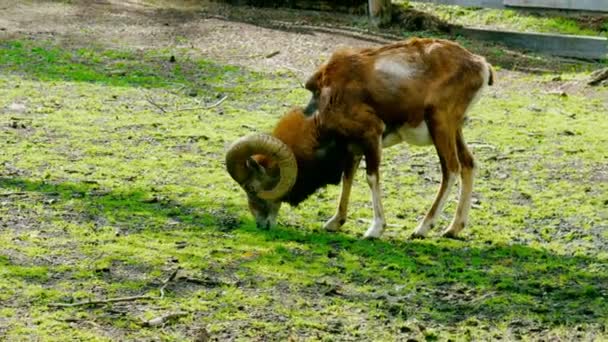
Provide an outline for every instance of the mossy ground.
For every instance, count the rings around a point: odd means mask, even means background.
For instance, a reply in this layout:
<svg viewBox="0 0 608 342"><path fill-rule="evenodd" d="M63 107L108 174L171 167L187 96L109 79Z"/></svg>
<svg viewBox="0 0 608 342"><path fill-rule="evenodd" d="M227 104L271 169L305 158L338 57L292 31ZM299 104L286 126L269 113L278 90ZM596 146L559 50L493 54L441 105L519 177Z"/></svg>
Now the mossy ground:
<svg viewBox="0 0 608 342"><path fill-rule="evenodd" d="M606 90L578 91L566 97L547 92L556 75L504 75L472 111L465 132L479 165L471 223L460 242L439 238L435 229L427 240L408 240L409 234L430 204L438 186L439 166L433 149L402 145L386 150L382 171L387 217L392 226L380 240L361 240L371 214L369 192L361 174L353 190L350 218L340 234L321 231L322 223L333 214L340 188L333 186L319 192L298 208L282 208L278 227L268 230L257 229L247 210L244 194L225 172L223 161L225 147L238 137L256 131L268 131L288 106L304 104L309 96L290 72L259 72L191 55L188 49L112 49L92 44L76 47L41 38L12 37L0 41L0 311L0 339L12 341L33 340L195 340L207 334L214 340L449 340L541 339L608 340L608 151ZM55 308L49 304L146 294L157 297L164 280L179 266L178 277L167 284L163 298L98 306ZM142 327L142 321L176 311L187 314L158 327ZM447 225L455 207L451 200L440 223ZM570 81L584 78L584 72L561 75ZM204 109L226 96L220 105Z"/></svg>

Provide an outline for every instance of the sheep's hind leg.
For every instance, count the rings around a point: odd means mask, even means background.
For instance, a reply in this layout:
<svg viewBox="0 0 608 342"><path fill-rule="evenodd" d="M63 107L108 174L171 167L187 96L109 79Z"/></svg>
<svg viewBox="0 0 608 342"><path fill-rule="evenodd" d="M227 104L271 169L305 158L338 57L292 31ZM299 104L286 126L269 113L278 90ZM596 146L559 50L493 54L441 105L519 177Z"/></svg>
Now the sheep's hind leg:
<svg viewBox="0 0 608 342"><path fill-rule="evenodd" d="M441 164L442 178L441 184L431 207L421 222L412 234L412 238L424 238L432 226L443 209L451 188L453 187L457 176L460 172L460 163L458 159L457 152L456 132L451 130L449 126L441 121L437 113L435 112L426 117L427 123Z"/></svg>
<svg viewBox="0 0 608 342"><path fill-rule="evenodd" d="M462 134L462 129L458 130L457 141L458 157L462 167L460 175L460 192L458 205L453 220L446 230L441 234L445 237L452 238L457 238L457 234L465 227L468 219L468 215L471 204L474 176L474 161L473 156L467 147Z"/></svg>

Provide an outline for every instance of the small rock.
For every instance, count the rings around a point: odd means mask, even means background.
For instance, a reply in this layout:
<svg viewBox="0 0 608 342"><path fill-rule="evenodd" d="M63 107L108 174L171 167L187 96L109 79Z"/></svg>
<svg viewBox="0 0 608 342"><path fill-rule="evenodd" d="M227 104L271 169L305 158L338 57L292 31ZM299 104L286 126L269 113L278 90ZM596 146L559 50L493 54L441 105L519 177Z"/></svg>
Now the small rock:
<svg viewBox="0 0 608 342"><path fill-rule="evenodd" d="M7 107L8 111L19 113L22 113L26 111L27 107L25 104L19 103L12 103Z"/></svg>
<svg viewBox="0 0 608 342"><path fill-rule="evenodd" d="M117 70L112 70L108 73L110 77L111 76L126 76L127 72L125 70L121 70L119 69Z"/></svg>
<svg viewBox="0 0 608 342"><path fill-rule="evenodd" d="M554 91L550 91L546 94L561 96L559 97L567 97L568 95L565 91L561 90L552 90Z"/></svg>
<svg viewBox="0 0 608 342"><path fill-rule="evenodd" d="M565 130L561 133L563 134L561 135L572 136L576 135L575 132L574 132L570 130Z"/></svg>

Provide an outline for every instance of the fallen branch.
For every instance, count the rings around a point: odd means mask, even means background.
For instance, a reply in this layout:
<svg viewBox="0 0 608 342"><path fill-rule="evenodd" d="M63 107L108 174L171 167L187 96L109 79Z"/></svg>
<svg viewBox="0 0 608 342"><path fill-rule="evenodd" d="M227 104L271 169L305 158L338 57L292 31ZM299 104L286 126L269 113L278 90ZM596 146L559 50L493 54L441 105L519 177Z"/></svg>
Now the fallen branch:
<svg viewBox="0 0 608 342"><path fill-rule="evenodd" d="M143 321L141 325L147 327L153 327L162 325L168 321L177 318L185 316L189 315L188 314L187 312L178 311L178 312L169 313L146 321Z"/></svg>
<svg viewBox="0 0 608 342"><path fill-rule="evenodd" d="M11 196L18 196L27 195L27 192L9 192L7 193L0 193L0 197Z"/></svg>
<svg viewBox="0 0 608 342"><path fill-rule="evenodd" d="M146 300L153 299L156 298L148 295L138 295L140 296L122 297L114 298L110 298L103 300L91 300L72 303L52 303L47 306L52 307L73 307L89 305L96 305L113 303L118 302L126 302L140 300Z"/></svg>
<svg viewBox="0 0 608 342"><path fill-rule="evenodd" d="M72 303L51 303L47 305L50 307L74 307L92 305L103 305L111 303L122 302L127 302L141 300L161 299L164 298L164 291L166 287L171 281L175 279L180 268L179 267L172 272L168 278L164 280L159 288L160 295L156 297L148 295L142 295L126 297L109 298L102 300L89 300Z"/></svg>

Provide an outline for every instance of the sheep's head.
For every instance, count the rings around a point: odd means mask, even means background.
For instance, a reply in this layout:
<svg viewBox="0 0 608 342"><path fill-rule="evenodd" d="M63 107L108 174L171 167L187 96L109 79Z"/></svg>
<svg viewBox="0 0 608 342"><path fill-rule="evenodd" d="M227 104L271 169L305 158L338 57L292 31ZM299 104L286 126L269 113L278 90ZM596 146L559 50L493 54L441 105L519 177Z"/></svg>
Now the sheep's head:
<svg viewBox="0 0 608 342"><path fill-rule="evenodd" d="M232 144L226 155L226 167L231 176L247 193L250 210L256 221L257 226L261 228L268 228L275 223L282 199L291 189L296 181L297 173L297 165L295 157L289 147L280 140L270 135L264 134L255 134L241 138Z"/></svg>

